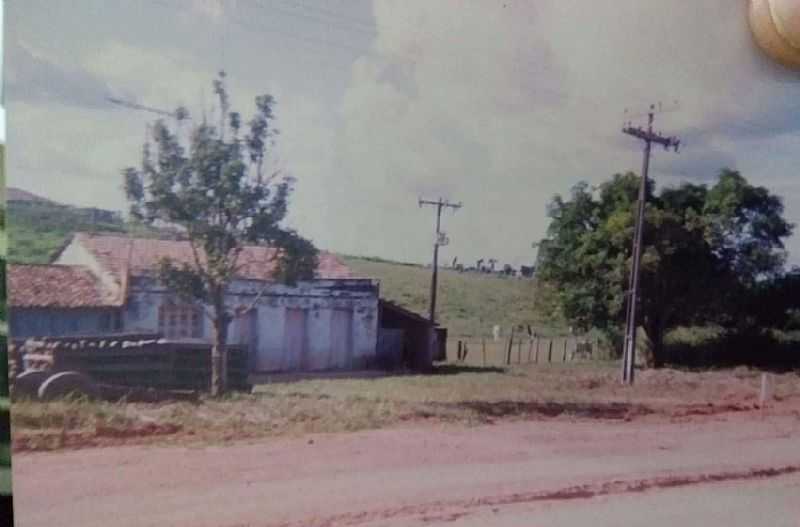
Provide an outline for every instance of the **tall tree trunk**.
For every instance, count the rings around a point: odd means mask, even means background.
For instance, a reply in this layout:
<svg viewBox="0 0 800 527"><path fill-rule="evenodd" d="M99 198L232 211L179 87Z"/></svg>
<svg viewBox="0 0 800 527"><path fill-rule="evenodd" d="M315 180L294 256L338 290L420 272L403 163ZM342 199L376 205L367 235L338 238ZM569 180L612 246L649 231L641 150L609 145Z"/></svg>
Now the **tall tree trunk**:
<svg viewBox="0 0 800 527"><path fill-rule="evenodd" d="M227 361L228 357L227 348L227 340L229 321L229 317L225 309L224 298L220 293L214 301L214 312L215 316L214 325L214 342L211 354L211 393L212 397L220 397L226 392L228 376L227 373Z"/></svg>

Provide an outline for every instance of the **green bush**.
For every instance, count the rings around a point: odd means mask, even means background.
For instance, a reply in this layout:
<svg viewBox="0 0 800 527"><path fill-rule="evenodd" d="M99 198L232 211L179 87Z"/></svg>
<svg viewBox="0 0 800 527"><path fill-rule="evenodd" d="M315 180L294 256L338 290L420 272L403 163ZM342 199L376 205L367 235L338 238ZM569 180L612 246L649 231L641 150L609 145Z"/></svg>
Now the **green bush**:
<svg viewBox="0 0 800 527"><path fill-rule="evenodd" d="M697 368L714 366L719 367L747 366L780 370L800 369L800 332L781 332L768 329L753 328L745 330L726 330L716 327L693 327L691 328L679 328L669 334L665 340L667 362L674 365Z"/></svg>

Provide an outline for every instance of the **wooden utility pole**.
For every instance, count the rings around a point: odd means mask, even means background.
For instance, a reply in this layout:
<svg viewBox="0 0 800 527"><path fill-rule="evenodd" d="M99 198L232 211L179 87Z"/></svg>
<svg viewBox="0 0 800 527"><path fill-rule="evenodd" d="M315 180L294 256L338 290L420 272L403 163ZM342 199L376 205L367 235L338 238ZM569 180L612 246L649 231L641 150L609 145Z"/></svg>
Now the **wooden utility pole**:
<svg viewBox="0 0 800 527"><path fill-rule="evenodd" d="M449 242L441 231L441 219L442 209L449 208L456 210L462 207L462 203L451 203L440 198L436 201L431 201L420 199L419 200L419 206L429 205L436 207L436 225L434 245L433 262L430 301L430 312L429 317L432 324L436 323L436 304L437 290L438 268L438 254L440 245L445 245Z"/></svg>
<svg viewBox="0 0 800 527"><path fill-rule="evenodd" d="M622 383L627 384L633 384L637 318L636 310L639 297L639 280L642 245L647 184L652 143L661 145L667 150L672 147L676 153L681 142L675 137L666 137L653 132L653 126L655 111L655 105L651 105L648 115L648 125L646 130L640 127L634 127L629 123L623 127L623 133L644 141L643 165L638 198L636 221L632 253L633 261L630 276L627 302L626 325L622 366Z"/></svg>

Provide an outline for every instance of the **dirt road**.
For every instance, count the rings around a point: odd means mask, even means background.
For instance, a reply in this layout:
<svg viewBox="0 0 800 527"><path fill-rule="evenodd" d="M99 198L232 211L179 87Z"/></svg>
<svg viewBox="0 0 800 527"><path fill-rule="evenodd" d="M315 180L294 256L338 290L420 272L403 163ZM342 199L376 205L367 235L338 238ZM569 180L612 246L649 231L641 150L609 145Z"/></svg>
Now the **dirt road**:
<svg viewBox="0 0 800 527"><path fill-rule="evenodd" d="M426 518L428 527L486 527L590 526L595 527L645 526L649 527L704 526L749 527L758 526L781 527L800 527L800 476L794 475L771 479L701 486L692 486L648 492L598 497L566 503L562 502L538 502L480 509L465 513ZM401 521L372 522L369 527L394 527L408 524Z"/></svg>
<svg viewBox="0 0 800 527"><path fill-rule="evenodd" d="M598 514L617 514L628 500L639 505L608 525L639 525L632 513L651 514L647 504L667 503L666 510L680 511L686 496L693 496L698 505L733 502L738 488L770 495L775 507L783 496L785 510L775 509L773 515L798 513L786 496L797 494L800 477L800 418L786 415L761 417L756 413L740 413L682 422L647 421L621 422L559 420L507 423L471 428L441 425L278 440L211 448L125 447L14 456L14 489L18 527L162 527L327 526L352 525L389 526L438 525L536 525L523 520L538 510L541 525L584 525ZM719 524L699 520L690 524Z"/></svg>

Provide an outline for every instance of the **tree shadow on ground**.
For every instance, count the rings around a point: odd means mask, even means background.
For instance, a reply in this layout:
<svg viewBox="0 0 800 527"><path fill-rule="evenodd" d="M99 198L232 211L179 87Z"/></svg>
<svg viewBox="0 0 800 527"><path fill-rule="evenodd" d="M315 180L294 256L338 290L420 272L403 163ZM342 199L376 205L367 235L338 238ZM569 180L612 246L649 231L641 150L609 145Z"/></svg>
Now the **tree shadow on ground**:
<svg viewBox="0 0 800 527"><path fill-rule="evenodd" d="M436 407L444 409L465 409L474 412L480 417L490 421L496 419L514 417L555 417L566 415L583 418L620 420L649 414L654 411L646 406L615 402L605 403L590 402L584 403L562 402L514 401L463 401L451 403L435 403Z"/></svg>
<svg viewBox="0 0 800 527"><path fill-rule="evenodd" d="M443 364L435 364L431 373L435 375L453 375L465 373L504 373L508 370L500 367L494 367L488 366L484 367L478 366L474 366L463 364L443 363Z"/></svg>

